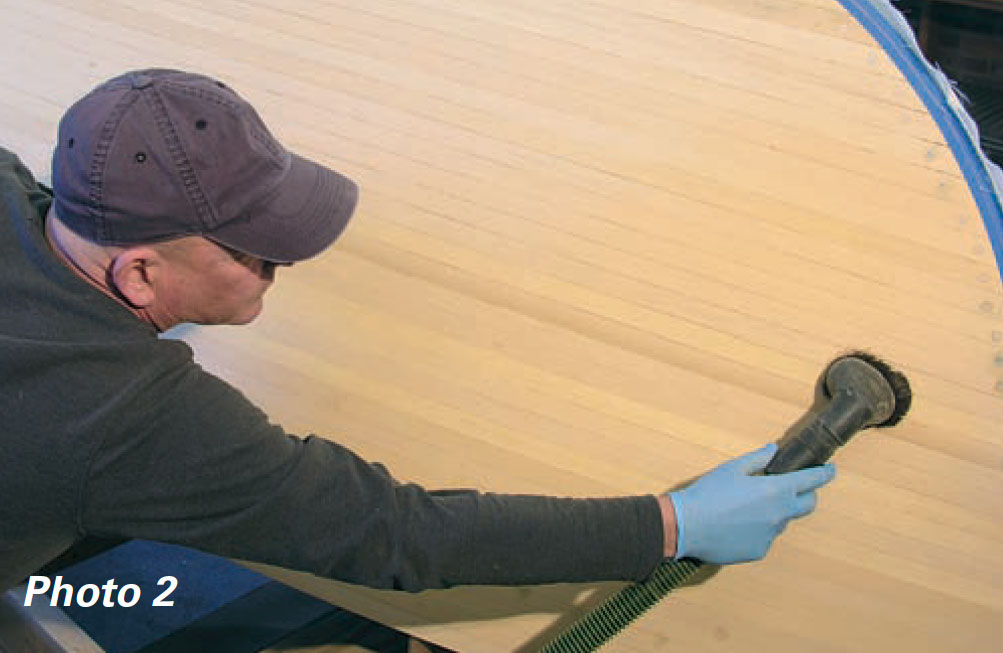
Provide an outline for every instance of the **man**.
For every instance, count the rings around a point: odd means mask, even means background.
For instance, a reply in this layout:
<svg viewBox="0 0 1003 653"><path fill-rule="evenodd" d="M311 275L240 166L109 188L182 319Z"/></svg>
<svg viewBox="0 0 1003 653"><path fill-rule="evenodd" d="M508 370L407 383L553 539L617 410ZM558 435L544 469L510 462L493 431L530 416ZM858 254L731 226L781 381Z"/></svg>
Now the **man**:
<svg viewBox="0 0 1003 653"><path fill-rule="evenodd" d="M289 436L229 385L198 367L187 344L156 336L177 323L245 324L258 315L277 268L318 255L341 234L357 202L357 186L338 173L289 153L274 139L251 106L224 84L201 75L158 69L128 73L102 84L71 107L60 122L51 190L39 185L15 155L0 148L0 371L0 413L4 416L0 467L0 591L14 585L84 537L141 538L177 543L225 556L260 561L365 585L414 591L463 584L503 584L644 579L663 558L689 556L720 564L759 559L788 521L813 510L816 490L834 477L831 466L774 477L757 476L774 453L773 445L721 466L686 489L669 495L586 499L499 495L472 491L431 491L395 482L387 471L322 438Z"/></svg>

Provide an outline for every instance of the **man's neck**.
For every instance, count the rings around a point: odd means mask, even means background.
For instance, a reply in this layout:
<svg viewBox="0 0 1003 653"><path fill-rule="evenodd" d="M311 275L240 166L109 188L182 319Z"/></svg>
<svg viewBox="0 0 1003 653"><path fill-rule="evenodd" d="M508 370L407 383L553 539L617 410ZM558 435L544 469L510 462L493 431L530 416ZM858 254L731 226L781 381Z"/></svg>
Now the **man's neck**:
<svg viewBox="0 0 1003 653"><path fill-rule="evenodd" d="M159 331L163 331L154 321L147 310L133 307L110 286L107 280L107 270L112 261L111 257L106 254L96 253L98 247L85 245L83 239L72 232L58 220L53 205L49 211L44 222L44 232L49 245L62 263L79 277L132 312L137 318L155 327ZM92 260L96 257L103 260Z"/></svg>

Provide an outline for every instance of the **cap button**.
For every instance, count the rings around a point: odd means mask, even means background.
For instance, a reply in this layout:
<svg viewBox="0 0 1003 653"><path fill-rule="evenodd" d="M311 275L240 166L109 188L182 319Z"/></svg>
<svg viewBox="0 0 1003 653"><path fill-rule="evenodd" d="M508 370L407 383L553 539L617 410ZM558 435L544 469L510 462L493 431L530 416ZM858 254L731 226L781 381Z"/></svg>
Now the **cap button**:
<svg viewBox="0 0 1003 653"><path fill-rule="evenodd" d="M153 79L149 74L143 73L136 73L131 76L131 84L134 89L140 89L148 87L153 83Z"/></svg>

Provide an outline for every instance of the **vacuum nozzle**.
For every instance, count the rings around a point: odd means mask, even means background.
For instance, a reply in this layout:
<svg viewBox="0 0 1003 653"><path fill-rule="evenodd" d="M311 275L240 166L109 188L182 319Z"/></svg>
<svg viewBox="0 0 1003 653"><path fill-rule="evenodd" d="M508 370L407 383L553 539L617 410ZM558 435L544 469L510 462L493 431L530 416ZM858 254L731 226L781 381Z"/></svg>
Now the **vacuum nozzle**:
<svg viewBox="0 0 1003 653"><path fill-rule="evenodd" d="M883 361L865 351L854 351L831 362L824 375L823 391L830 404L796 435L783 443L765 470L766 474L778 474L823 464L829 459L838 447L843 445L856 433L864 428L893 426L902 419L911 405L911 389L904 375L894 370Z"/></svg>

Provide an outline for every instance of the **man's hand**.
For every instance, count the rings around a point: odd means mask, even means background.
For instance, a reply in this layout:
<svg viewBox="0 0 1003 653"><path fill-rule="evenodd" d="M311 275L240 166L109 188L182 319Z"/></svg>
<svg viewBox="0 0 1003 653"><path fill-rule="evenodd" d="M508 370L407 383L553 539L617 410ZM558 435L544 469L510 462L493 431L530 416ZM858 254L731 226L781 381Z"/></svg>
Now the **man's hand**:
<svg viewBox="0 0 1003 653"><path fill-rule="evenodd" d="M666 556L675 558L690 557L717 564L727 564L762 559L774 539L785 527L790 520L809 514L816 505L815 490L831 481L835 475L835 467L830 464L785 474L768 476L754 475L763 470L775 454L777 445L771 444L759 450L724 463L682 490L658 497L663 513L663 522L666 527Z"/></svg>

